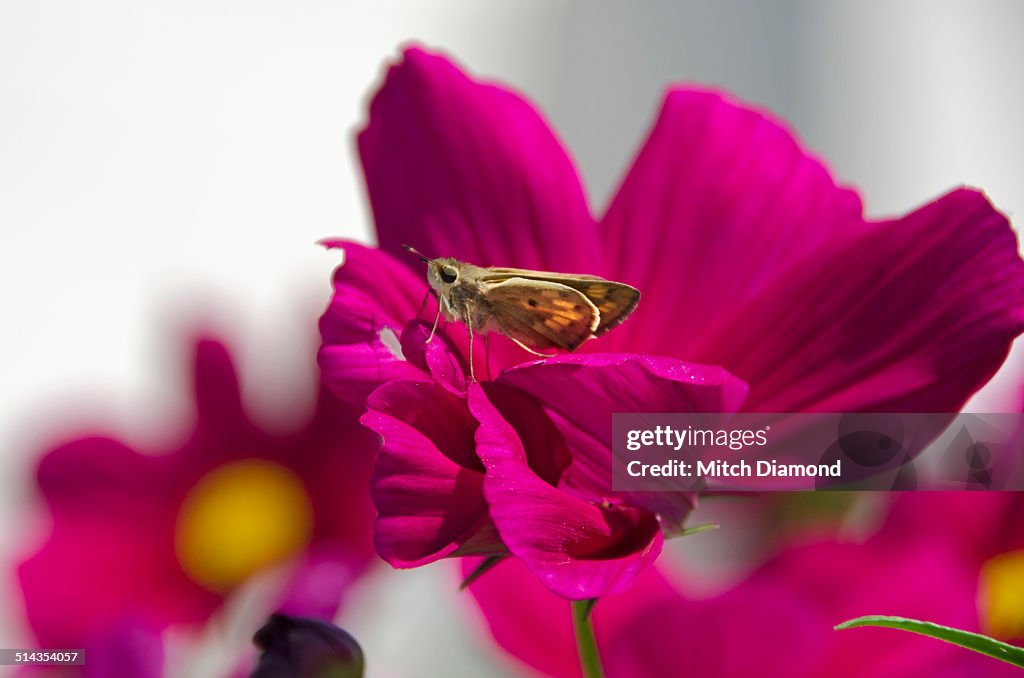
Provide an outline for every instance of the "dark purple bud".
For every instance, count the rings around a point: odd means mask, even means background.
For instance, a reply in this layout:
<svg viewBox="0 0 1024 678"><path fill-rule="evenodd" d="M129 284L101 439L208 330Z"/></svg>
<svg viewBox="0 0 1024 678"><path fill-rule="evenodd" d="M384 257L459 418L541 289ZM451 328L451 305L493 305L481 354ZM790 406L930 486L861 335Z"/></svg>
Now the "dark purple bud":
<svg viewBox="0 0 1024 678"><path fill-rule="evenodd" d="M276 613L269 620L254 636L253 641L262 651L258 664L249 678L362 678L364 671L364 657L361 648L353 637L338 627L326 622Z"/></svg>

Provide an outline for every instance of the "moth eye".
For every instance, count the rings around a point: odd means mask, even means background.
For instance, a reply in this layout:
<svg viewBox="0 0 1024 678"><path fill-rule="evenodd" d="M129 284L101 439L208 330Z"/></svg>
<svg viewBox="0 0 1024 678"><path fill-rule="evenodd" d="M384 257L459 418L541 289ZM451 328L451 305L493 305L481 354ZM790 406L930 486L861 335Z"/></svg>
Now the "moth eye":
<svg viewBox="0 0 1024 678"><path fill-rule="evenodd" d="M439 275L442 281L447 284L454 283L458 277L458 271L454 268L450 266L444 266L440 268Z"/></svg>

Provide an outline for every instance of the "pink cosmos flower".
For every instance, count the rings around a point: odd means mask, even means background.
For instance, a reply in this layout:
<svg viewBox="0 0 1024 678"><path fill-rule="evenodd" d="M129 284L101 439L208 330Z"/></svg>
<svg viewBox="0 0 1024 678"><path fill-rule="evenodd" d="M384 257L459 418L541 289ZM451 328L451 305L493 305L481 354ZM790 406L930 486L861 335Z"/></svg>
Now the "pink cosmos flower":
<svg viewBox="0 0 1024 678"><path fill-rule="evenodd" d="M627 595L603 598L593 611L595 629L609 678L684 675L730 678L755 675L770 678L939 676L953 678L968 676L1015 676L1018 670L1004 663L932 639L880 629L834 632L833 625L864 614L884 613L930 620L974 631L984 630L986 609L976 601L978 565L969 563L958 548L958 541L971 538L968 532L950 530L948 525L932 519L933 529L908 534L895 512L880 532L861 545L827 540L787 547L735 587L710 598L695 598L654 567L645 572ZM497 643L513 656L546 676L571 678L581 675L575 653L568 603L540 587L518 562L501 563L469 587ZM903 496L899 503L925 508L931 495L925 493ZM982 504L998 498L982 497Z"/></svg>
<svg viewBox="0 0 1024 678"><path fill-rule="evenodd" d="M176 450L137 450L111 437L82 437L52 450L40 462L37 479L52 516L52 532L39 550L18 567L28 620L41 647L86 648L95 655L95 667L127 646L146 648L139 660L154 656L152 648L162 630L173 624L199 624L208 618L229 594L255 574L272 567L289 568L291 580L282 591L282 607L290 612L331 618L346 586L365 569L373 554L370 532L372 510L367 491L374 438L357 423L358 411L322 392L312 417L299 431L282 435L265 432L243 410L236 374L226 347L214 340L201 340L196 345L195 372L196 427Z"/></svg>
<svg viewBox="0 0 1024 678"><path fill-rule="evenodd" d="M473 80L446 58L413 47L388 71L358 142L381 249L339 242L346 255L334 278L334 297L321 321L323 378L341 397L368 398L364 423L384 437L373 478L376 550L395 567L414 567L446 556L512 552L558 594L578 600L623 590L659 553L663 536L679 533L694 497L676 492L617 494L610 487L611 412L955 411L997 369L1022 325L1023 267L1009 223L977 190L959 189L898 220L865 221L857 194L837 186L819 161L807 155L782 124L718 92L681 87L670 89L651 132L603 218L592 217L571 159L543 119L525 99L502 86ZM421 264L399 249L406 242L433 256L451 256L474 263L595 274L634 285L644 294L638 309L624 325L572 355L537 361L501 337L492 337L487 362L479 350L476 375L497 374L495 381L466 387L466 329L455 324L425 348L423 324L414 323L427 289ZM388 337L402 334L401 352Z"/></svg>

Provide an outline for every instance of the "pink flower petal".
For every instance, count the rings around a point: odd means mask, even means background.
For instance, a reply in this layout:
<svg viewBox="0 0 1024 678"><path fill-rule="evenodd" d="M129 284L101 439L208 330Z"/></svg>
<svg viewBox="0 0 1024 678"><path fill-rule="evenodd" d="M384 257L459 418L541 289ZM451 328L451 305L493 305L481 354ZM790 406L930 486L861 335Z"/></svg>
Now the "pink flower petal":
<svg viewBox="0 0 1024 678"><path fill-rule="evenodd" d="M369 486L374 457L379 445L379 437L358 422L364 408L337 401L322 388L314 418L292 444L281 444L276 457L303 479L313 505L314 521L313 548L326 553L335 553L340 563L359 572L376 559L370 527L376 514L370 498Z"/></svg>
<svg viewBox="0 0 1024 678"><path fill-rule="evenodd" d="M747 385L720 368L686 364L674 359L624 354L587 354L561 356L507 370L499 381L531 396L544 408L568 446L573 463L562 482L593 501L602 502L615 496L631 505L660 515L667 535L677 531L695 504L690 493L670 492L642 492L613 494L611 490L611 468L612 414L619 412L692 412L725 413L737 411L747 393Z"/></svg>
<svg viewBox="0 0 1024 678"><path fill-rule="evenodd" d="M178 566L173 547L174 514L165 507L175 505L177 488L164 485L168 477L161 458L139 454L114 440L88 437L59 448L47 455L40 464L39 483L53 516L53 531L43 548L22 563L18 571L25 600L27 617L42 647L76 647L93 633L120 622L125 616L134 616L158 626L173 622L190 622L204 619L220 599L189 581Z"/></svg>
<svg viewBox="0 0 1024 678"><path fill-rule="evenodd" d="M53 517L52 531L42 548L18 567L28 618L42 646L87 647L87 638L130 620L159 630L170 624L202 622L222 603L225 593L210 592L189 578L180 565L175 547L176 526L183 501L207 472L240 459L266 459L287 467L300 476L315 510L312 549L319 554L328 554L354 574L361 572L374 552L367 536L373 513L368 494L370 468L378 437L358 424L359 409L339 402L322 392L310 422L291 433L273 436L254 424L242 409L237 377L228 350L215 339L198 341L194 364L196 428L171 450L148 449L144 455L111 438L91 437L78 439L47 454L40 463L38 482ZM332 590L322 585L317 592L323 600L343 583L335 579Z"/></svg>
<svg viewBox="0 0 1024 678"><path fill-rule="evenodd" d="M831 631L831 625L866 614L888 614L928 620L945 625L977 631L976 570L965 565L947 543L926 536L922 539L904 540L897 544L876 540L860 545L827 542L790 549L757 571L738 591L749 586L770 586L791 596L799 596L821 610L823 624L804 635L805 643L827 649L826 662L812 675L849 676L877 675L881 676L936 675L949 663L964 659L964 650L913 634L895 633L885 629L867 629L837 633ZM974 660L975 668L999 663L978 655ZM983 670L959 675L988 675Z"/></svg>
<svg viewBox="0 0 1024 678"><path fill-rule="evenodd" d="M872 612L900 614L971 629L976 627L974 572L960 563L947 545L929 539L904 541L896 547L875 539L861 545L826 542L789 548L732 589L708 599L690 599L650 567L627 593L600 599L594 610L595 631L608 676L616 678L638 678L679 674L739 678L752 675L782 678L929 675L947 676L1004 675L999 662L929 639L878 628L837 633L831 628L840 621ZM494 568L470 587L498 644L523 662L550 676L573 678L580 675L569 623L568 605L540 587L519 563L511 560Z"/></svg>
<svg viewBox="0 0 1024 678"><path fill-rule="evenodd" d="M360 558L354 558L350 550L321 545L310 549L290 570L283 588L277 596L273 610L295 616L301 616L329 620L335 617L345 593L364 571L366 563Z"/></svg>
<svg viewBox="0 0 1024 678"><path fill-rule="evenodd" d="M807 637L832 631L821 615L797 596L762 585L745 586L708 601L689 601L655 568L648 568L627 593L601 598L593 612L595 631L607 674L614 678L682 675L735 677L746 676L805 676L821 660L821 648L805 643ZM479 605L497 643L515 657L545 674L560 678L580 677L568 603L540 587L519 562L502 563L473 584L469 590Z"/></svg>
<svg viewBox="0 0 1024 678"><path fill-rule="evenodd" d="M917 492L903 493L896 496L879 538L888 540L894 548L908 539L925 535L941 538L967 561L978 565L1000 553L1024 548L1024 529L1010 529L1010 526L1024 525L1024 492L962 492Z"/></svg>
<svg viewBox="0 0 1024 678"><path fill-rule="evenodd" d="M93 629L89 640L83 643L85 655L87 659L80 678L105 678L116 675L129 676L136 678L161 678L164 674L165 657L159 629L150 627L136 619L127 618L102 630ZM50 672L42 675L55 675Z"/></svg>
<svg viewBox="0 0 1024 678"><path fill-rule="evenodd" d="M546 482L529 467L521 439L513 428L492 405L478 384L471 384L469 391L470 410L480 423L476 433L477 453L487 469L484 486L491 517L507 547L551 590L566 598L585 599L625 590L640 573L655 560L662 547L662 536L654 514L621 505L601 507L567 493Z"/></svg>
<svg viewBox="0 0 1024 678"><path fill-rule="evenodd" d="M370 397L361 422L382 436L383 446L377 457L372 481L371 494L378 512L374 533L376 547L380 556L395 567L416 567L450 555L503 552L490 524L483 492L483 468L475 453L474 435L477 425L467 410L465 401L433 382L395 381L381 386Z"/></svg>
<svg viewBox="0 0 1024 678"><path fill-rule="evenodd" d="M513 656L545 675L561 678L576 678L581 675L573 633L569 601L552 593L541 584L520 560L510 558L502 562L473 583L468 590L479 606L496 642ZM656 568L646 569L626 593L603 597L593 611L595 630L602 656L614 650L610 644L623 628L636 624L638 615L643 615L651 604L680 596ZM464 559L462 568L463 576L468 576L480 563L475 559ZM616 678L632 673L609 673ZM672 675L668 673L647 675Z"/></svg>
<svg viewBox="0 0 1024 678"><path fill-rule="evenodd" d="M470 585L467 592L475 599L496 643L513 656L546 676L576 678L581 675L571 621L571 608L568 600L555 595L539 583L537 579L519 559L507 558ZM465 559L461 561L463 577L468 577L480 564L480 559ZM641 586L638 582L625 596L613 596L608 599L628 597ZM647 572L654 572L656 568L649 568Z"/></svg>
<svg viewBox="0 0 1024 678"><path fill-rule="evenodd" d="M451 256L479 265L499 265L590 273L600 256L596 240L597 230L589 214L578 176L562 145L532 106L518 95L499 86L473 81L448 59L417 48L406 49L401 61L389 68L384 82L371 103L369 124L359 137L359 148L381 248L397 255L403 243L416 247L431 257ZM404 253L410 267L418 266L415 259Z"/></svg>
<svg viewBox="0 0 1024 678"><path fill-rule="evenodd" d="M382 341L382 332L389 331L396 345L399 331L414 319L427 292L425 279L417 276L383 252L357 244L331 241L330 246L344 248L345 260L334 273L334 293L329 306L320 320L320 330L323 342L318 357L323 379L337 397L348 402L362 404L369 393L378 385L392 379L417 378L419 371L399 356L394 348Z"/></svg>
<svg viewBox="0 0 1024 678"><path fill-rule="evenodd" d="M855 193L837 188L822 164L806 154L783 124L718 92L683 89L669 91L652 131L603 220L603 242L613 257L612 276L639 288L644 298L628 325L609 336L606 349L669 355L714 365L692 350L708 339L722 340L715 330L739 313L740 308L776 277L818 250L824 244L860 226L860 202Z"/></svg>
<svg viewBox="0 0 1024 678"><path fill-rule="evenodd" d="M433 377L437 383L453 394L464 395L467 387L467 375L460 355L448 336L442 332L438 332L428 343L429 329L424 323L415 322L408 325L402 334L401 341L403 354L409 362Z"/></svg>
<svg viewBox="0 0 1024 678"><path fill-rule="evenodd" d="M226 347L215 338L197 339L193 367L193 385L198 428L205 430L230 429L239 425L245 418L237 374L233 361Z"/></svg>
<svg viewBox="0 0 1024 678"><path fill-rule="evenodd" d="M635 616L632 624L622 626L607 643L604 655L608 676L642 678L649 676L677 675L684 666L686 675L737 678L756 676L767 678L807 678L837 675L817 670L823 654L820 638L827 633L834 633L824 617L799 595L768 585L748 583L711 600L693 601L673 591L659 601L651 602Z"/></svg>
<svg viewBox="0 0 1024 678"><path fill-rule="evenodd" d="M1016 238L1003 215L996 211L981 193L965 189L954 192L897 221L873 224L853 242L837 242L763 291L703 354L703 358L726 367L752 384L746 410L782 412L809 410L831 412L866 411L955 412L995 371L1003 361L1013 338L1024 328L1024 264L1018 254Z"/></svg>

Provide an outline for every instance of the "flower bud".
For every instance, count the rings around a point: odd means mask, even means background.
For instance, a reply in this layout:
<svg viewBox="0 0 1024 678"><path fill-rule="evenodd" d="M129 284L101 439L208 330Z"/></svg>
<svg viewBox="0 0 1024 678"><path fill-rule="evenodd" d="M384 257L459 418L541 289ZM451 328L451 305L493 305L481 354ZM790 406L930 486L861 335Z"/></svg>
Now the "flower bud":
<svg viewBox="0 0 1024 678"><path fill-rule="evenodd" d="M364 657L361 648L353 637L338 627L326 622L276 613L272 615L267 623L254 634L253 641L262 651L259 661L250 678L362 678L364 671Z"/></svg>

